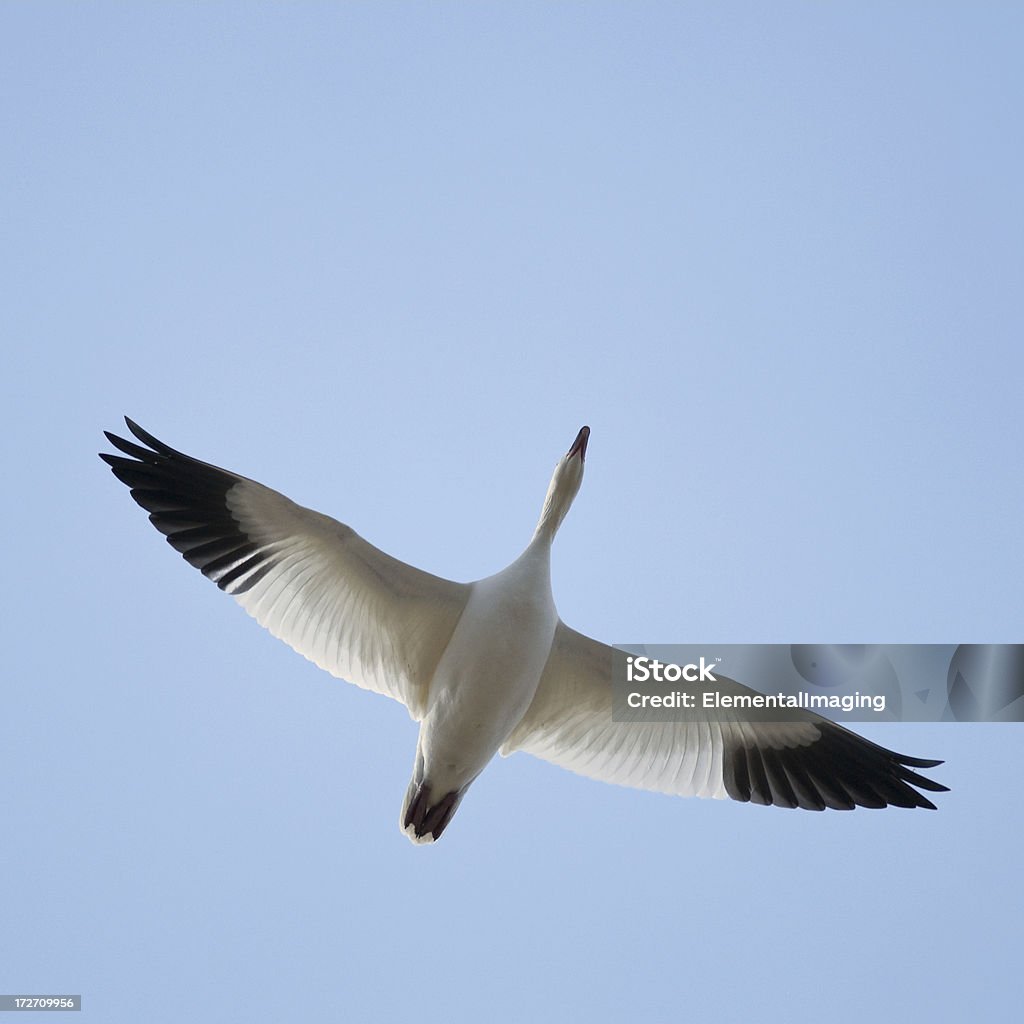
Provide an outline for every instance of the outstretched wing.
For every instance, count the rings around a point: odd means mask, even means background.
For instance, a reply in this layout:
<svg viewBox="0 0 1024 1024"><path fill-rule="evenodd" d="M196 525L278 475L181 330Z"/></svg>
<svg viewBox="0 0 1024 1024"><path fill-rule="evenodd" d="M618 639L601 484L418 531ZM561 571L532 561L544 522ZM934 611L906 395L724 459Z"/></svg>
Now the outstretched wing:
<svg viewBox="0 0 1024 1024"><path fill-rule="evenodd" d="M469 588L416 569L373 547L346 525L297 504L257 482L197 460L172 449L126 418L130 431L146 448L107 432L107 438L123 455L100 454L169 543L274 635L329 673L403 702L417 721L425 714L428 684L466 603Z"/></svg>
<svg viewBox="0 0 1024 1024"><path fill-rule="evenodd" d="M612 719L612 648L559 624L548 663L531 706L501 751L522 750L583 775L607 782L676 795L721 798L809 809L900 806L935 808L918 790L944 791L948 788L909 770L937 766L941 761L915 759L887 750L812 712L804 711L791 721L742 721L742 711L670 722L619 722ZM756 692L718 675L716 689L741 695Z"/></svg>

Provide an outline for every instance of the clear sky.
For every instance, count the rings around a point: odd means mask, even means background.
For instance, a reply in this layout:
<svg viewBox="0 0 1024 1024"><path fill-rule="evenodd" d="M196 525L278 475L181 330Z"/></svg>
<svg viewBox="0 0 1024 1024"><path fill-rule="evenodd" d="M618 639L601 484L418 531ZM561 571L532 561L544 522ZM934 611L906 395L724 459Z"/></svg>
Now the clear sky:
<svg viewBox="0 0 1024 1024"><path fill-rule="evenodd" d="M417 732L401 706L328 677L273 639L172 552L94 454L125 412L178 448L247 474L348 523L387 552L460 581L498 570L528 542L554 462L584 422L593 427L585 483L554 549L554 594L565 621L610 643L1022 641L1022 377L1021 8L1009 3L37 4L0 6L4 535L4 664L0 679L0 992L81 992L91 1021L356 1020L591 1022L1000 1019L1019 1009L1021 725L864 725L862 732L909 755L944 758L939 812L806 813L638 793L585 780L521 754L489 766L436 847L414 848L396 828Z"/></svg>

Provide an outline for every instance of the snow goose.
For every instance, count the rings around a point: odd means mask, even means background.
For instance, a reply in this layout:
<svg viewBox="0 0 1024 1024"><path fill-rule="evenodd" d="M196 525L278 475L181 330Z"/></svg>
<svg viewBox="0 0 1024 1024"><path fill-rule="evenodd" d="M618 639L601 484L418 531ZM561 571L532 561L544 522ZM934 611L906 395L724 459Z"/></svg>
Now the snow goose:
<svg viewBox="0 0 1024 1024"><path fill-rule="evenodd" d="M129 430L141 444L105 433L120 455L100 454L168 542L274 635L331 674L401 701L420 726L412 776L401 811L400 828L417 844L439 839L469 786L494 756L520 750L598 780L677 795L719 798L817 810L888 806L935 808L919 790L946 791L945 787L910 770L942 763L898 755L808 711L793 721L694 720L648 723L617 722L612 719L612 648L566 627L558 618L550 586L550 545L580 488L590 430L585 426L556 465L533 537L521 555L501 572L470 584L451 582L409 566L372 546L345 524L301 506L257 482L177 452L126 418ZM717 687L746 694L754 691L718 675Z"/></svg>

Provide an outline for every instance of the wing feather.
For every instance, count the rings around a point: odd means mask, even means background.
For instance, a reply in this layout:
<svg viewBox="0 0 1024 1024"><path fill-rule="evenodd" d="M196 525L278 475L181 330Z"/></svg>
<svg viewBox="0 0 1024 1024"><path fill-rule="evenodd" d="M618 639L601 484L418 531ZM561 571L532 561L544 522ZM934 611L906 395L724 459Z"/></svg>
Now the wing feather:
<svg viewBox="0 0 1024 1024"><path fill-rule="evenodd" d="M946 787L912 771L910 767L932 767L942 762L907 757L879 746L814 713L802 710L792 721L760 721L741 718L741 711L669 722L620 722L612 720L612 648L559 623L549 659L533 702L501 751L505 755L519 749L583 775L607 782L678 795L719 798L806 809L900 806L935 808L919 790L946 791ZM755 692L719 675L717 687L739 695Z"/></svg>
<svg viewBox="0 0 1024 1024"><path fill-rule="evenodd" d="M156 527L184 558L231 596L266 629L329 673L403 702L417 720L425 713L430 680L464 607L469 588L416 569L373 547L346 525L300 505L257 482L177 452L126 418L130 431L144 446L107 432L106 437L121 455L100 454Z"/></svg>

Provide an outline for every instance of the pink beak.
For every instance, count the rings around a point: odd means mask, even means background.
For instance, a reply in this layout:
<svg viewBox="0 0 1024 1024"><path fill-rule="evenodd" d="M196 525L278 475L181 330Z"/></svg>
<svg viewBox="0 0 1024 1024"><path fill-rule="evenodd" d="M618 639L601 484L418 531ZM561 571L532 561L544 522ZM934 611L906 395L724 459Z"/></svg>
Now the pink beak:
<svg viewBox="0 0 1024 1024"><path fill-rule="evenodd" d="M570 458L578 453L582 462L585 461L585 455L588 441L590 434L590 427L585 425L580 430L576 438L567 455Z"/></svg>

